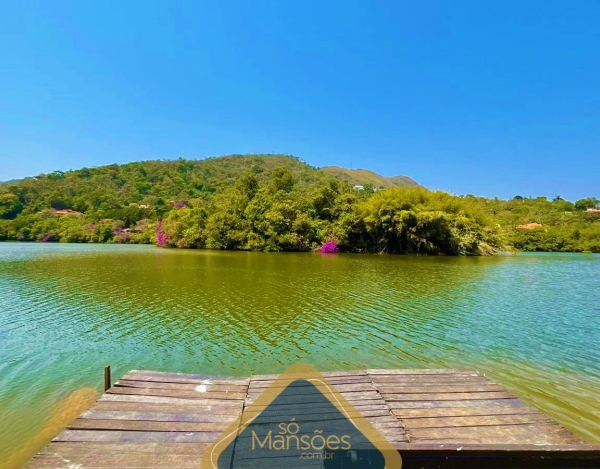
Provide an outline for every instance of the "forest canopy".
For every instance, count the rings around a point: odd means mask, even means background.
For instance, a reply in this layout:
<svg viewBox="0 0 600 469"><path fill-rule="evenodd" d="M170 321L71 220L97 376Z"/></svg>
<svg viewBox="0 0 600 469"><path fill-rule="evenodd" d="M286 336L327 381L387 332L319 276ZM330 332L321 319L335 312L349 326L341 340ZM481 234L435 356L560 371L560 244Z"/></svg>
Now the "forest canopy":
<svg viewBox="0 0 600 469"><path fill-rule="evenodd" d="M600 214L596 211L599 201L592 196L572 203L559 197L553 199L516 197L506 200L454 195L425 189L406 177L386 178L364 170L318 169L288 155L236 155L204 160L147 161L62 172L58 171L0 185L0 240L96 243L153 243L166 247L274 251L312 251L333 240L342 252L469 255L490 254L505 250L600 252Z"/></svg>

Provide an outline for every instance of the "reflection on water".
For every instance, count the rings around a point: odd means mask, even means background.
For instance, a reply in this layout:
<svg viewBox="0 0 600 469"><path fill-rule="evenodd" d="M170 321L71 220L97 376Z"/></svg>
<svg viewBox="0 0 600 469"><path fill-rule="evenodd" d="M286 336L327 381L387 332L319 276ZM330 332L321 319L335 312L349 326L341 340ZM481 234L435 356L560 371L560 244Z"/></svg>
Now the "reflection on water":
<svg viewBox="0 0 600 469"><path fill-rule="evenodd" d="M33 437L42 427L52 405L67 392L86 386L101 387L103 365L111 364L116 378L131 368L236 375L277 372L302 359L322 370L374 367L477 367L589 440L600 442L600 349L594 346L600 338L600 255L522 255L510 257L480 258L248 253L166 250L145 246L120 246L13 244L0 244L0 349L5 357L0 363L0 423L0 440L10 442L0 448L0 460L11 454L18 441Z"/></svg>
<svg viewBox="0 0 600 469"><path fill-rule="evenodd" d="M26 463L33 455L40 450L68 424L75 419L83 412L94 403L98 396L96 389L92 388L85 388L74 391L63 400L58 402L45 421L42 428L32 437L24 443L17 443L14 448L8 456L0 465L7 468L20 467Z"/></svg>

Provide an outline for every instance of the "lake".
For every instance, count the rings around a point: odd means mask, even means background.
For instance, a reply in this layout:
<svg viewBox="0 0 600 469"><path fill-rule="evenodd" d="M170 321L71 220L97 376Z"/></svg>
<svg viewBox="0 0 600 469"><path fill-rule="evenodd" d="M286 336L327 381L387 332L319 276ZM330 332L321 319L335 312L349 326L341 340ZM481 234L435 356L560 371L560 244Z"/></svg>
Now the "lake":
<svg viewBox="0 0 600 469"><path fill-rule="evenodd" d="M600 440L600 254L529 254L476 258L195 251L162 249L151 246L0 243L0 459L6 467L18 467L59 431L68 415L89 404L102 390L104 364L111 364L114 380L131 369L246 376L252 373L278 373L294 362L306 361L322 371L364 368L474 367L592 443Z"/></svg>

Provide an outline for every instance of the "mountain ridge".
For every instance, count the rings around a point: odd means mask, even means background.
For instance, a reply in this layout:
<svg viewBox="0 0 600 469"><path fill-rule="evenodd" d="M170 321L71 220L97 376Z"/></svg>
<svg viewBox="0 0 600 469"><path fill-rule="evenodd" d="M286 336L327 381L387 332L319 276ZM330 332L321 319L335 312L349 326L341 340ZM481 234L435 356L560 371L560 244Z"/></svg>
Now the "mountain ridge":
<svg viewBox="0 0 600 469"><path fill-rule="evenodd" d="M85 170L101 170L105 168L118 166L123 167L129 165L157 164L181 162L189 162L201 165L205 162L242 158L249 160L267 158L283 166L288 166L292 159L298 162L333 178L348 182L352 185L366 185L371 184L374 188L403 187L414 187L421 186L410 177L402 175L387 177L365 168L351 169L333 165L315 167L292 155L281 155L249 154L247 155L227 155L200 159L146 160L123 163L114 163L90 167L83 167L66 171L56 171L26 177L0 181L0 185L20 184L24 181L38 179L42 176L57 174L75 173ZM252 167L245 169L253 170Z"/></svg>
<svg viewBox="0 0 600 469"><path fill-rule="evenodd" d="M367 169L350 169L337 166L325 166L318 169L337 179L346 181L353 185L360 185L371 184L375 188L386 188L394 186L399 187L416 187L420 185L408 176L401 175L389 177L379 175L379 174Z"/></svg>

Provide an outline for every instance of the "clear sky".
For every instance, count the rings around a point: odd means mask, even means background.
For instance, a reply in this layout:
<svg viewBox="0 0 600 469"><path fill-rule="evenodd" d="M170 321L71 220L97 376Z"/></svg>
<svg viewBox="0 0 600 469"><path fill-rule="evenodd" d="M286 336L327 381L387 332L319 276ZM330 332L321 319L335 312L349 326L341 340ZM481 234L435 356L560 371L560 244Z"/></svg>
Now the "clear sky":
<svg viewBox="0 0 600 469"><path fill-rule="evenodd" d="M572 199L600 195L600 1L404 1L210 0L183 2L3 1L0 16L0 181L45 172L144 159L200 158L236 153L289 153L315 166L335 165L370 169L384 175L407 175L428 187L459 193L506 197L548 195Z"/></svg>

